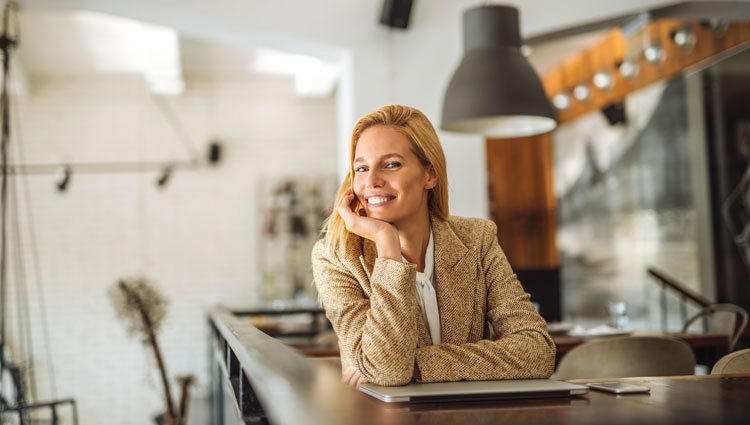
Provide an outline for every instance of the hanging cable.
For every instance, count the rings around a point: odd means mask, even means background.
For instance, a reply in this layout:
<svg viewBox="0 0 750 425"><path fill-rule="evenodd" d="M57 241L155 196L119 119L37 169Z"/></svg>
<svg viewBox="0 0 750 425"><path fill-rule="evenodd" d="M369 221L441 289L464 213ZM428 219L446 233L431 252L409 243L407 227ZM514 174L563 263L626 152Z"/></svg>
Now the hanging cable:
<svg viewBox="0 0 750 425"><path fill-rule="evenodd" d="M2 91L0 95L0 116L2 120L2 125L0 139L0 163L2 167L0 189L0 388L4 387L4 379L6 367L5 348L7 341L6 329L7 325L7 265L7 207L8 179L8 159L7 155L10 131L8 83L8 77L10 65L10 50L16 46L18 31L17 15L18 5L10 0L4 7L2 32L0 36L0 49L3 53L2 67L3 71L2 86ZM14 16L15 29L14 34L10 33L10 14Z"/></svg>
<svg viewBox="0 0 750 425"><path fill-rule="evenodd" d="M152 98L163 116L169 124L186 153L190 161L196 162L200 156L197 150L194 146L187 131L182 124L169 102L161 96L155 95L151 95Z"/></svg>
<svg viewBox="0 0 750 425"><path fill-rule="evenodd" d="M28 244L34 276L33 280L36 285L36 292L40 315L39 321L43 336L44 349L47 363L51 396L54 400L58 397L53 353L51 343L44 281L41 269L41 261L38 246L38 239L36 231L34 211L28 178L28 174L24 172L24 165L20 165L21 175L18 179L17 187L20 185L25 207L28 237ZM23 135L21 131L21 118L17 112L14 116L14 130L15 154L20 164L26 164L26 158ZM15 99L13 99L13 109L19 112Z"/></svg>
<svg viewBox="0 0 750 425"><path fill-rule="evenodd" d="M14 255L14 278L17 303L16 307L18 316L20 357L24 359L23 365L28 371L28 389L31 395L30 402L38 400L36 381L36 374L34 366L34 355L33 340L31 331L30 308L27 284L27 279L23 248L19 206L17 184L13 184L10 188L11 198L13 206L12 246Z"/></svg>

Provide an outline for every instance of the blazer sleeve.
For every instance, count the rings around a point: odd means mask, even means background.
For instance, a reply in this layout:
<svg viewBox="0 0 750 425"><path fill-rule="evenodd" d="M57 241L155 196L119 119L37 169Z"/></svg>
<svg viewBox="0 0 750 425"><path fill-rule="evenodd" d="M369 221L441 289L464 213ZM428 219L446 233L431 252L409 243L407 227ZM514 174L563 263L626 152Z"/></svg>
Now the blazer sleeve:
<svg viewBox="0 0 750 425"><path fill-rule="evenodd" d="M555 346L546 329L546 323L530 302L530 295L525 292L517 279L497 241L495 224L485 220L481 254L481 264L487 290L487 319L498 337L494 340L481 340L475 343L430 345L417 349L416 362L423 382L470 380L518 379L548 378L554 370Z"/></svg>
<svg viewBox="0 0 750 425"><path fill-rule="evenodd" d="M356 278L347 270L339 259L326 252L324 241L320 240L312 251L312 260L314 279L320 299L338 337L342 360L350 360L368 381L380 385L404 385L412 380L414 369L414 355L417 344L417 334L414 316L416 307L416 266L384 258L376 259L370 278L371 294L368 299Z"/></svg>

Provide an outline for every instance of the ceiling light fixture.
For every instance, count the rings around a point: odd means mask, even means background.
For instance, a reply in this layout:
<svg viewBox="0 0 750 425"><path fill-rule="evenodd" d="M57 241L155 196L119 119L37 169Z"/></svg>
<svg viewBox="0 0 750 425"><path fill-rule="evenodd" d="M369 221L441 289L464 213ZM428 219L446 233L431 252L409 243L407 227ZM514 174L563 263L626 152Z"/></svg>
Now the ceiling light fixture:
<svg viewBox="0 0 750 425"><path fill-rule="evenodd" d="M659 65L663 63L665 59L665 53L663 49L658 42L644 48L643 55L646 60L653 65Z"/></svg>
<svg viewBox="0 0 750 425"><path fill-rule="evenodd" d="M168 165L163 168L156 182L158 188L164 188L169 181L171 177L173 171L173 167L172 165Z"/></svg>
<svg viewBox="0 0 750 425"><path fill-rule="evenodd" d="M72 171L71 167L67 165L63 167L58 171L58 177L55 184L56 187L59 192L65 192L70 184L70 180L72 175Z"/></svg>
<svg viewBox="0 0 750 425"><path fill-rule="evenodd" d="M512 6L490 5L468 9L463 15L464 55L449 83L444 98L441 123L442 130L466 133L479 133L489 137L507 138L528 136L549 132L557 126L555 112L546 94L540 78L522 53L518 10Z"/></svg>
<svg viewBox="0 0 750 425"><path fill-rule="evenodd" d="M723 37L726 33L728 28L728 24L725 20L714 18L700 22L702 26L707 27L713 31L714 35L718 38Z"/></svg>
<svg viewBox="0 0 750 425"><path fill-rule="evenodd" d="M677 30L672 33L672 39L677 46L684 51L688 52L692 50L695 46L697 40L695 33L690 27L684 27Z"/></svg>
<svg viewBox="0 0 750 425"><path fill-rule="evenodd" d="M571 99L569 94L565 93L559 93L554 95L552 99L553 106L558 110L564 111L570 108L572 103Z"/></svg>
<svg viewBox="0 0 750 425"><path fill-rule="evenodd" d="M582 83L574 87L573 92L573 97L580 102L584 102L589 100L591 96L591 91L589 87Z"/></svg>
<svg viewBox="0 0 750 425"><path fill-rule="evenodd" d="M629 59L625 59L619 66L618 69L621 76L625 79L632 79L636 77L639 71L639 65L635 62Z"/></svg>
<svg viewBox="0 0 750 425"><path fill-rule="evenodd" d="M601 90L607 90L611 89L614 85L614 80L611 72L607 71L600 71L595 73L593 77L593 82L592 80L594 86Z"/></svg>

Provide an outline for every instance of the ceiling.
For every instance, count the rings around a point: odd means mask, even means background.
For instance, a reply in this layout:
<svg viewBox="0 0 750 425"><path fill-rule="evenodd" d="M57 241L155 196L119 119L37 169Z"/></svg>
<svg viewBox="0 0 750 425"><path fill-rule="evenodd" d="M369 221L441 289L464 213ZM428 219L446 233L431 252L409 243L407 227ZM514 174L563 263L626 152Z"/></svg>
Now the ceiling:
<svg viewBox="0 0 750 425"><path fill-rule="evenodd" d="M184 88L183 77L198 75L273 74L294 76L299 95L309 97L323 97L332 94L338 78L337 68L316 58L264 48L237 47L208 42L179 35L173 29L151 25L128 19L92 12L21 12L19 16L20 40L14 69L24 77L29 75L52 76L81 76L105 73L116 74L142 74L153 91L160 94L180 94Z"/></svg>

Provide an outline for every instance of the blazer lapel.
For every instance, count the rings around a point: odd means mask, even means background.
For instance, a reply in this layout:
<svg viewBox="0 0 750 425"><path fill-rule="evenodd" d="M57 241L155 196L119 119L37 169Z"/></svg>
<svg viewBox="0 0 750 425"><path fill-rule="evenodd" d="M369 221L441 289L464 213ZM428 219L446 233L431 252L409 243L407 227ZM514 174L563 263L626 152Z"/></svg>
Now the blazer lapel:
<svg viewBox="0 0 750 425"><path fill-rule="evenodd" d="M468 249L445 221L432 217L432 228L435 241L434 253L436 290L440 315L441 333L442 342L458 344L466 342L469 335L470 329L474 315L475 292L478 266L478 257L476 249Z"/></svg>

